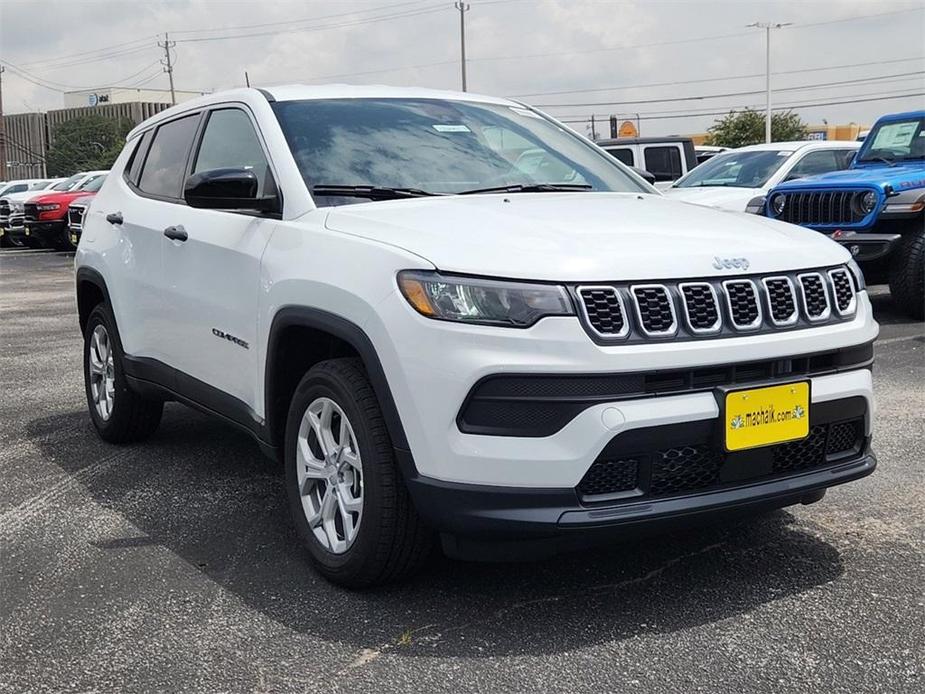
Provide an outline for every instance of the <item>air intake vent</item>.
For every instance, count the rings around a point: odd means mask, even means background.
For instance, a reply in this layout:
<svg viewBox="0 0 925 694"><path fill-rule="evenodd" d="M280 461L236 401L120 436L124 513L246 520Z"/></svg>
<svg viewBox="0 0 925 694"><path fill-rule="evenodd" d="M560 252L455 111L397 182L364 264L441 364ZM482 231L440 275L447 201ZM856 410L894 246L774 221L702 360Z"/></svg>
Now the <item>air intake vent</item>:
<svg viewBox="0 0 925 694"><path fill-rule="evenodd" d="M760 326L762 319L761 309L759 304L756 286L751 280L729 280L722 283L726 294L731 323L737 330L754 330Z"/></svg>
<svg viewBox="0 0 925 694"><path fill-rule="evenodd" d="M674 335L678 327L673 303L667 288L663 285L633 285L631 289L641 329L648 336L653 337Z"/></svg>
<svg viewBox="0 0 925 694"><path fill-rule="evenodd" d="M805 314L808 320L815 322L826 320L831 312L824 281L821 273L808 273L798 275Z"/></svg>
<svg viewBox="0 0 925 694"><path fill-rule="evenodd" d="M832 270L828 273L832 283L835 302L835 307L839 315L843 316L852 314L856 309L856 298L853 285L847 270L843 269Z"/></svg>
<svg viewBox="0 0 925 694"><path fill-rule="evenodd" d="M581 302L582 309L588 322L594 331L603 336L613 338L627 335L629 326L626 319L624 303L622 296L613 286L584 286L577 289Z"/></svg>
<svg viewBox="0 0 925 694"><path fill-rule="evenodd" d="M763 278L763 282L766 290L769 314L773 324L780 327L794 324L798 319L798 311L793 284L787 276Z"/></svg>
<svg viewBox="0 0 925 694"><path fill-rule="evenodd" d="M705 283L682 283L678 285L682 294L684 311L689 329L695 334L706 334L718 332L721 328L721 319L716 294L711 284Z"/></svg>

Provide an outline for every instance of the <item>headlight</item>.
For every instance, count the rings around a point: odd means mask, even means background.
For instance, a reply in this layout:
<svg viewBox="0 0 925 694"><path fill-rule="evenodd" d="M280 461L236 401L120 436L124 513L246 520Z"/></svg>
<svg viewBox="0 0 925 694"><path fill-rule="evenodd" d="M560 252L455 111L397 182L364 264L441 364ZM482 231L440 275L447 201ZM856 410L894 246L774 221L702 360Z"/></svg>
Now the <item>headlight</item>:
<svg viewBox="0 0 925 694"><path fill-rule="evenodd" d="M41 212L53 211L60 208L60 204L56 203L49 203L47 204L40 204L36 206L36 209Z"/></svg>
<svg viewBox="0 0 925 694"><path fill-rule="evenodd" d="M866 285L862 270L855 260L853 258L848 261L847 266L854 278L857 291L865 290Z"/></svg>
<svg viewBox="0 0 925 694"><path fill-rule="evenodd" d="M774 216L780 216L784 210L785 204L785 194L776 194L770 199L771 210Z"/></svg>
<svg viewBox="0 0 925 694"><path fill-rule="evenodd" d="M11 205L11 210L15 212L22 212L24 209L24 203L20 202L13 202Z"/></svg>
<svg viewBox="0 0 925 694"><path fill-rule="evenodd" d="M764 209L766 199L764 195L760 195L753 198L748 202L745 211L746 213L761 214Z"/></svg>
<svg viewBox="0 0 925 694"><path fill-rule="evenodd" d="M435 272L413 271L399 272L398 281L402 294L415 310L430 318L469 323L514 327L529 327L545 316L573 315L574 311L566 289L560 286L441 275Z"/></svg>
<svg viewBox="0 0 925 694"><path fill-rule="evenodd" d="M860 201L859 201L861 210L866 214L868 214L873 211L877 203L877 195L872 191L867 191L860 196Z"/></svg>

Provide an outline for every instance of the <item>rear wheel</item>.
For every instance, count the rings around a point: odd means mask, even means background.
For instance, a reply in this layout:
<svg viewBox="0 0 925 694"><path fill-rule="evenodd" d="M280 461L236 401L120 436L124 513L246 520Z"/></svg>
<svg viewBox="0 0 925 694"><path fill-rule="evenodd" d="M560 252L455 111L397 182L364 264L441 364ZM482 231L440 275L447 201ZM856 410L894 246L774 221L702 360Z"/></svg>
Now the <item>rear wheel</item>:
<svg viewBox="0 0 925 694"><path fill-rule="evenodd" d="M317 570L329 581L351 587L363 587L401 579L414 571L427 559L433 538L416 513L395 461L392 445L376 397L360 363L354 359L334 359L317 364L303 377L292 399L287 421L285 447L287 488L294 522Z"/></svg>
<svg viewBox="0 0 925 694"><path fill-rule="evenodd" d="M85 329L84 358L85 389L91 419L100 437L107 441L115 443L126 443L143 440L152 434L158 426L162 415L163 401L143 398L129 387L123 369L123 356L112 316L105 304L99 304L90 312Z"/></svg>
<svg viewBox="0 0 925 694"><path fill-rule="evenodd" d="M925 316L925 230L921 229L904 235L898 247L894 252L891 264L889 285L893 299L903 313L920 320Z"/></svg>

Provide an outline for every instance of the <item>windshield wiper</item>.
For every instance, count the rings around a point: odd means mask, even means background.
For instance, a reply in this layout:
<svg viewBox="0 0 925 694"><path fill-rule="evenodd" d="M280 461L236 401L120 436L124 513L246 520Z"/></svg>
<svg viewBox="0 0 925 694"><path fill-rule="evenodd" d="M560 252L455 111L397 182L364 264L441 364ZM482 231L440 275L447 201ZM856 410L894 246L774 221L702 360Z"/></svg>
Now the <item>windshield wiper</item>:
<svg viewBox="0 0 925 694"><path fill-rule="evenodd" d="M462 195L488 193L517 193L540 192L577 192L590 190L594 187L589 184L547 183L540 183L536 184L518 184L467 190L462 191L457 194Z"/></svg>
<svg viewBox="0 0 925 694"><path fill-rule="evenodd" d="M890 159L887 157L879 155L873 155L875 156L866 157L860 160L861 163L865 162L878 161L885 163L890 167L894 167L898 164L895 159Z"/></svg>
<svg viewBox="0 0 925 694"><path fill-rule="evenodd" d="M374 200L386 200L424 197L442 195L438 193L434 193L420 189L414 188L353 185L318 184L313 186L311 190L314 195L327 196L337 196L366 198Z"/></svg>

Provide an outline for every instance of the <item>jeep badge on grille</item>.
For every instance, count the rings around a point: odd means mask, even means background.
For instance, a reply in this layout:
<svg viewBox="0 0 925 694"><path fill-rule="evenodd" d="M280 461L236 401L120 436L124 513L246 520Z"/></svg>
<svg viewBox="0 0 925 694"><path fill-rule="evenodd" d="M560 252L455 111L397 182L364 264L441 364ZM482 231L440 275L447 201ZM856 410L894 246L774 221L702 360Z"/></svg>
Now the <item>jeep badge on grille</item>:
<svg viewBox="0 0 925 694"><path fill-rule="evenodd" d="M718 270L727 269L736 269L747 270L750 265L748 259L743 257L737 258L722 258L714 256L713 267Z"/></svg>

